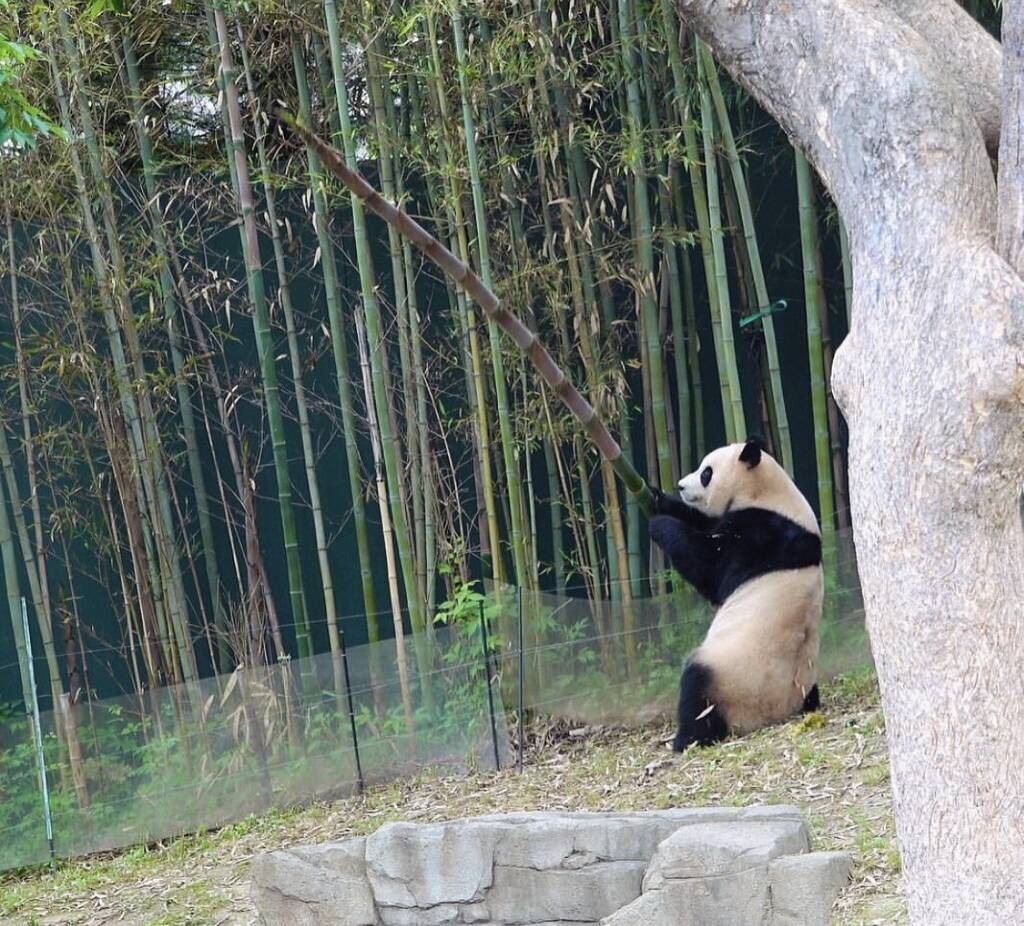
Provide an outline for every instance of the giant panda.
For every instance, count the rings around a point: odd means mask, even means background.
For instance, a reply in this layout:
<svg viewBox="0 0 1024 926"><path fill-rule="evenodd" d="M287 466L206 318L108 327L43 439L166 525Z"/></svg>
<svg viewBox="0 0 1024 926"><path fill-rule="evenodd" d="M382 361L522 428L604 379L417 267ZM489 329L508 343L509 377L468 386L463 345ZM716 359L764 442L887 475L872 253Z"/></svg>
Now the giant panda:
<svg viewBox="0 0 1024 926"><path fill-rule="evenodd" d="M649 524L651 538L665 552L675 570L717 609L704 641L686 662L681 676L677 733L672 747L680 753L692 744L711 745L734 732L744 734L818 707L817 662L824 589L820 530L811 506L781 466L765 450L760 438L752 437L708 453L696 471L679 480L680 499L654 489L656 514Z"/></svg>

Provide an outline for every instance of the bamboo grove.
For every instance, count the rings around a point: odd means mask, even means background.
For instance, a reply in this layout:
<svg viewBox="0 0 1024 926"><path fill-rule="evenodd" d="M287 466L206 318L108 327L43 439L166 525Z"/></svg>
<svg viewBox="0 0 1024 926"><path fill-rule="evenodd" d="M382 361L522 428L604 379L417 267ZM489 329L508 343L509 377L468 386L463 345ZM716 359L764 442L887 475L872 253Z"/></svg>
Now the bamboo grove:
<svg viewBox="0 0 1024 926"><path fill-rule="evenodd" d="M102 661L121 687L140 692L250 665L340 651L345 633L361 642L395 636L398 656L426 672L439 605L473 579L630 603L664 587L668 573L650 548L640 505L524 357L479 306L332 177L315 146L305 147L274 115L279 105L296 114L442 243L535 332L650 484L669 488L711 448L758 430L818 504L826 533L848 526L843 430L827 384L834 346L846 329L851 273L841 226L806 163L679 24L671 0L336 2L98 2L3 6L4 30L36 48L22 75L28 97L62 128L31 147L2 150L3 247L0 550L14 645L20 647L23 596L43 650L54 706L81 701Z"/></svg>

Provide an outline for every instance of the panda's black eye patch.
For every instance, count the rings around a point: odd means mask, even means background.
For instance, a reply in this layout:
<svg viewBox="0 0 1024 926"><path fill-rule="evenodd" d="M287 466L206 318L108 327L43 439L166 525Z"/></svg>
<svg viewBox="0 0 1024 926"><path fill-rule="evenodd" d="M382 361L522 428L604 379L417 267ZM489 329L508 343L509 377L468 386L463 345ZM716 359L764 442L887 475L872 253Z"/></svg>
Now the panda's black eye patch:
<svg viewBox="0 0 1024 926"><path fill-rule="evenodd" d="M712 467L708 466L701 472L700 480L703 487L707 487L712 479L713 473Z"/></svg>

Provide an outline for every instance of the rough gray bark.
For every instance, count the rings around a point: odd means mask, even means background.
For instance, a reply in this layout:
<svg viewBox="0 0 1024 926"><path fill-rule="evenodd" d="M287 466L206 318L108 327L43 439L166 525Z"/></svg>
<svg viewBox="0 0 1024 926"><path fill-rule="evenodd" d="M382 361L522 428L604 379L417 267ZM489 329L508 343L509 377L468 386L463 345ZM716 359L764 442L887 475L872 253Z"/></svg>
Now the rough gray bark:
<svg viewBox="0 0 1024 926"><path fill-rule="evenodd" d="M889 0L888 6L919 33L943 62L947 78L957 82L968 95L976 119L991 153L995 154L999 144L1002 107L1000 88L1003 64L1000 44L955 0Z"/></svg>
<svg viewBox="0 0 1024 926"><path fill-rule="evenodd" d="M1019 0L1005 0L1001 28L1004 59L1002 77L1002 94L1005 117L999 148L998 182L999 186L998 251L1019 274L1024 270L1024 51L1024 4Z"/></svg>
<svg viewBox="0 0 1024 926"><path fill-rule="evenodd" d="M881 684L891 756L895 807L913 923L1002 924L1024 921L1024 774L1024 541L1018 501L1024 478L1024 283L995 250L996 187L985 143L994 115L979 99L976 72L958 76L951 66L952 38L940 25L956 21L948 0L923 5L938 14L930 29L907 17L905 0L675 0L680 13L808 154L831 191L849 230L854 276L852 330L834 358L834 390L850 426L850 476L854 527L869 630ZM965 68L992 58L989 39L967 28L955 40L957 61Z"/></svg>

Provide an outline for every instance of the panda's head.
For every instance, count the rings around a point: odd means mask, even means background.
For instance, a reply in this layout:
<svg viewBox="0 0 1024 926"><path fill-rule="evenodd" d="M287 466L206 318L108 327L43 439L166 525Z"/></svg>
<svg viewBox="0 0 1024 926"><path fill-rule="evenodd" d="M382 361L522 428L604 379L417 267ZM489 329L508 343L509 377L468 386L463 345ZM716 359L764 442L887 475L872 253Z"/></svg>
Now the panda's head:
<svg viewBox="0 0 1024 926"><path fill-rule="evenodd" d="M683 501L713 518L719 518L731 510L753 507L765 508L782 514L817 532L817 524L812 509L785 471L766 451L760 438L751 436L745 442L728 445L708 453L694 472L681 479L678 484Z"/></svg>

